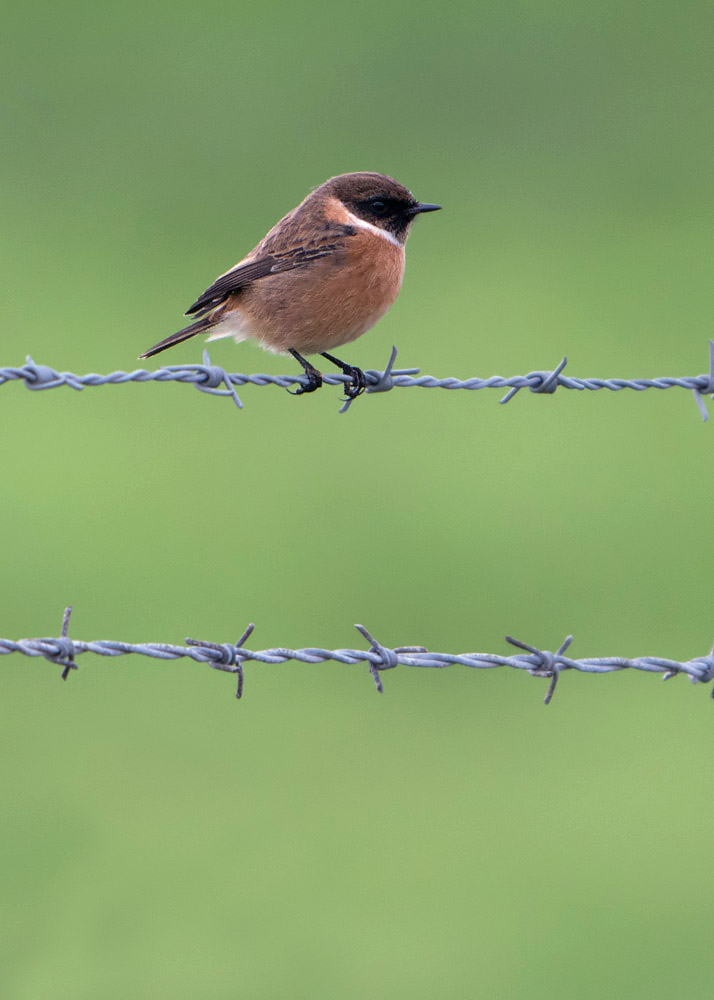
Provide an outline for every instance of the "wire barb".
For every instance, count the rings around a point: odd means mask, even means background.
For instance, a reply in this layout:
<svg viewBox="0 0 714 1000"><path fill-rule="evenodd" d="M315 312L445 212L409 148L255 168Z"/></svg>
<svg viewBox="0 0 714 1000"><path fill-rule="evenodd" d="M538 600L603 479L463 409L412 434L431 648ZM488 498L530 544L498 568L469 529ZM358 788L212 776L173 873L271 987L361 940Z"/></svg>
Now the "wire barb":
<svg viewBox="0 0 714 1000"><path fill-rule="evenodd" d="M714 398L714 340L709 339L709 365L708 382L700 388L696 387L693 390L695 401L703 420L708 422L709 416L703 398L704 395L708 395Z"/></svg>
<svg viewBox="0 0 714 1000"><path fill-rule="evenodd" d="M46 648L41 654L50 662L57 664L63 667L61 675L62 680L66 681L71 671L78 669L75 659L75 650L74 643L68 636L70 620L73 609L71 605L64 609L60 637L36 640Z"/></svg>
<svg viewBox="0 0 714 1000"><path fill-rule="evenodd" d="M714 396L714 341L709 340L709 371L705 374L694 376L626 379L620 378L577 378L563 373L569 359L565 356L555 369L531 372L506 378L496 375L485 379L474 377L461 380L453 377L441 378L420 374L420 368L394 369L398 350L394 346L384 371L369 369L364 372L367 383L364 396L389 391L396 388L429 388L477 390L491 388L508 390L499 402L505 404L524 388L535 394L552 394L558 389L598 391L604 389L616 392L627 389L639 392L649 389L663 390L678 387L691 391L703 420L709 420L703 396ZM36 364L29 355L23 367L0 367L0 386L12 381L22 381L29 390L42 390L67 385L77 391L86 387L133 382L176 382L192 384L203 393L231 398L237 408L242 409L243 405L235 387L249 384L259 386L271 385L286 388L304 383L304 375L281 375L229 373L219 366L211 364L208 351L203 351L203 364L171 365L155 370L115 371L104 375L93 373L82 375L57 371L47 366ZM323 375L324 384L343 386L350 381L350 376L340 373ZM347 412L354 401L349 398L340 408L341 413Z"/></svg>
<svg viewBox="0 0 714 1000"><path fill-rule="evenodd" d="M371 645L370 652L376 655L368 660L370 672L375 683L378 692L383 694L383 686L379 675L379 671L393 668L397 666L399 662L396 651L383 646L371 635L365 627L359 624L355 624L355 627Z"/></svg>
<svg viewBox="0 0 714 1000"><path fill-rule="evenodd" d="M215 659L208 657L211 666L216 669L237 674L237 680L236 699L242 698L244 682L244 671L240 651L246 641L253 632L255 626L252 622L244 631L238 641L234 644L220 644L188 638L186 640L187 645L217 652L220 656Z"/></svg>
<svg viewBox="0 0 714 1000"><path fill-rule="evenodd" d="M231 396L238 409L242 409L243 405L228 374L222 367L211 365L209 352L206 348L203 352L203 365L195 367L196 372L204 374L203 382L196 382L195 386L199 391L220 396ZM226 389L219 389L220 385L225 385Z"/></svg>
<svg viewBox="0 0 714 1000"><path fill-rule="evenodd" d="M513 396L523 388L529 388L532 393L554 394L559 384L559 376L566 366L568 362L567 357L564 357L556 368L550 372L546 371L532 372L524 377L528 384L514 386L499 402L502 404L508 403Z"/></svg>
<svg viewBox="0 0 714 1000"><path fill-rule="evenodd" d="M506 641L517 647L528 651L536 658L536 665L528 671L532 676L552 678L544 699L544 704L548 705L552 700L560 674L561 668L564 662L563 655L573 641L573 635L567 636L556 653L546 650L542 650L507 635Z"/></svg>
<svg viewBox="0 0 714 1000"><path fill-rule="evenodd" d="M61 637L12 640L0 638L0 655L18 653L31 657L40 657L63 667L63 680L76 668L75 655L88 652L111 657L134 654L166 660L189 658L218 670L235 674L237 678L236 698L241 698L244 684L244 664L248 661L277 664L293 661L315 664L333 661L349 665L366 664L379 693L384 692L380 673L398 666L443 669L457 664L474 669L508 667L525 671L532 676L551 680L543 702L549 705L563 671L572 670L592 674L603 674L628 669L661 674L665 680L683 673L696 685L714 682L714 647L707 655L682 662L650 656L635 658L612 657L572 659L565 655L572 642L573 636L567 636L556 651L545 650L507 635L506 642L523 652L507 655L474 652L455 654L428 651L424 646L384 646L362 625L354 626L369 644L369 648L360 650L350 648L333 650L317 647L294 649L279 647L259 651L247 649L244 645L254 630L253 623L248 626L236 643L219 643L188 638L185 646L162 643L130 643L106 640L88 641L71 640L68 635L71 607L65 609Z"/></svg>

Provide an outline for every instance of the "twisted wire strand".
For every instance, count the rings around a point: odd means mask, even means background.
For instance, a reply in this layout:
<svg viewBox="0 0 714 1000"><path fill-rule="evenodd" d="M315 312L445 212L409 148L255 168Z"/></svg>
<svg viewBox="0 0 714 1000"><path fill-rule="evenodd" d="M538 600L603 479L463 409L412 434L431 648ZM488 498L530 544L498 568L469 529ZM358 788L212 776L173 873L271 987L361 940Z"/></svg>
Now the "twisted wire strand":
<svg viewBox="0 0 714 1000"><path fill-rule="evenodd" d="M366 371L366 395L409 387L476 390L491 388L508 390L499 402L506 403L524 388L534 393L553 394L558 388L595 391L604 389L612 391L682 388L692 391L702 419L706 421L708 416L703 397L714 396L714 341L709 340L709 373L693 376L625 379L621 378L581 378L563 375L568 360L564 357L555 369L531 372L506 378L496 375L484 379L476 377L461 379L452 377L440 378L421 374L418 368L395 369L397 349L393 348L384 371L370 369ZM18 367L0 367L0 386L13 381L22 381L29 390L40 390L68 386L78 391L90 386L117 385L133 382L175 382L192 384L200 391L214 395L230 397L239 409L243 406L235 387L249 384L258 386L273 385L283 388L307 384L304 375L283 375L228 373L223 368L211 364L207 349L203 354L203 364L166 366L155 370L115 371L107 374L59 372L49 366L36 364L29 355L25 365ZM350 381L350 376L339 373L323 375L324 382L331 385L343 385ZM339 412L346 412L355 400L347 398Z"/></svg>
<svg viewBox="0 0 714 1000"><path fill-rule="evenodd" d="M354 626L370 645L368 649L345 648L333 650L316 647L293 649L278 647L262 650L252 650L244 647L255 626L250 624L235 643L219 643L188 638L185 646L162 643L130 643L110 640L84 641L71 639L68 634L72 608L68 607L64 613L60 636L12 640L0 638L0 655L18 653L31 657L41 657L62 667L61 677L66 680L70 673L77 669L76 656L88 652L111 657L134 654L165 660L187 658L237 675L236 697L240 698L243 692L245 662L252 661L268 664L278 664L293 661L315 664L333 661L349 665L366 664L380 694L383 689L380 672L400 666L441 669L457 665L478 669L510 667L550 681L544 700L547 705L553 696L560 675L569 669L592 674L603 674L628 669L662 674L664 681L683 673L695 684L706 684L714 680L714 649L706 655L682 662L660 657L607 657L572 659L565 654L573 639L569 635L556 651L544 650L506 635L506 642L523 651L509 656L475 652L453 654L429 651L423 646L384 647L362 624Z"/></svg>

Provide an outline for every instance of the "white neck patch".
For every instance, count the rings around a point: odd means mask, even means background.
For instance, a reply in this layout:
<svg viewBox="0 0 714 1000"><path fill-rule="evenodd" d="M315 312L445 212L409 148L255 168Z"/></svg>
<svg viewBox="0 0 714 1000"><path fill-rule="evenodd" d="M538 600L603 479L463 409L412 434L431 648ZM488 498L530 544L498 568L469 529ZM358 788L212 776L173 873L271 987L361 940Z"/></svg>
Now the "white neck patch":
<svg viewBox="0 0 714 1000"><path fill-rule="evenodd" d="M368 222L351 213L343 204L342 206L346 216L346 221L360 228L371 232L381 237L400 249L404 249L404 244L395 236L390 232Z"/></svg>

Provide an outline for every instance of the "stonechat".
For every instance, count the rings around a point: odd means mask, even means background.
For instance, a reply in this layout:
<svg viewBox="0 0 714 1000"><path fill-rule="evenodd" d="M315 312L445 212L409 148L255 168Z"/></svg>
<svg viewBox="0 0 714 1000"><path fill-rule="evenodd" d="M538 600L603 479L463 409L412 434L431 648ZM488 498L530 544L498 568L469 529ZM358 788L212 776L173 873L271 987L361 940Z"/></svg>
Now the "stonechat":
<svg viewBox="0 0 714 1000"><path fill-rule="evenodd" d="M158 343L140 357L148 358L195 335L207 332L209 341L230 336L237 342L254 338L263 349L292 355L303 367L307 381L296 393L312 392L322 385L322 375L303 355L320 354L349 377L345 393L352 399L365 389L364 373L328 352L354 340L371 328L390 309L400 289L405 265L405 242L416 215L437 210L442 206L418 202L407 189L388 176L364 171L335 176L311 192L300 204L277 223L249 254L218 278L188 309L186 315L196 315L194 322Z"/></svg>

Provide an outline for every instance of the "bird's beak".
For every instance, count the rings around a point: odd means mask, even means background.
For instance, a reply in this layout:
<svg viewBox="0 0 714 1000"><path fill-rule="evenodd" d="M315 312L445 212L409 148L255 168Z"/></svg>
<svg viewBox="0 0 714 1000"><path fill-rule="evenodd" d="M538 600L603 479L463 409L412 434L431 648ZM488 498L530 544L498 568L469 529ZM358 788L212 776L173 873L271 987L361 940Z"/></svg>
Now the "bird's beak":
<svg viewBox="0 0 714 1000"><path fill-rule="evenodd" d="M421 213L430 212L440 210L442 206L436 204L418 203L409 209L407 215L414 216Z"/></svg>

